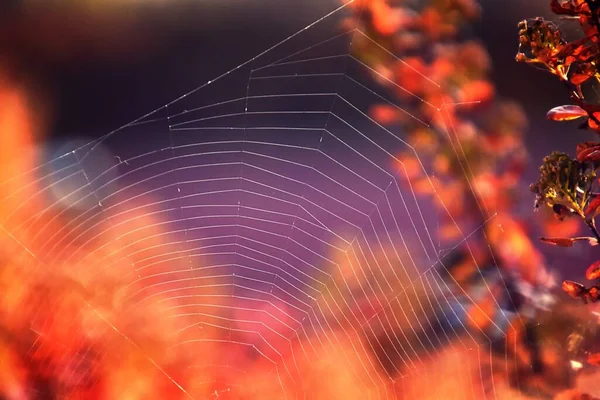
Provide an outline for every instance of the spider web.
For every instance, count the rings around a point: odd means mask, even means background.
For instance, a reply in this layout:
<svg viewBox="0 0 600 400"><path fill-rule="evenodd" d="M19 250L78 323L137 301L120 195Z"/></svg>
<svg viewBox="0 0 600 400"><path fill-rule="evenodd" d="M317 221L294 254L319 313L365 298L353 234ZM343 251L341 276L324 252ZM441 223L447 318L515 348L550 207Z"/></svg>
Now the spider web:
<svg viewBox="0 0 600 400"><path fill-rule="evenodd" d="M242 64L152 112L115 131L53 159L27 173L47 208L26 217L26 201L1 223L4 231L35 260L35 268L57 265L87 265L72 274L84 282L93 282L105 276L118 276L124 283L119 293L131 313L158 302L170 312L167 323L158 317L152 324L174 323L178 326L175 351L220 346L219 358L195 358L185 367L200 376L204 370L222 371L224 377L195 390L179 383L177 376L147 357L165 377L190 398L221 398L240 390L243 384L230 376L243 376L251 366L233 357L241 352L268 369L283 398L301 397L308 378L305 368L323 359L341 361L340 375L357 382L361 398L419 398L419 393L407 387L407 380L438 382L446 370L462 369L475 378L451 383L468 398L498 398L493 379L517 365L507 335L523 329L517 317L502 308L508 298L507 285L497 265L479 265L470 247L484 239L483 226L494 223L495 212L482 203L472 212L480 216L481 224L470 225L454 219L448 207L454 199L419 197L398 154L412 152L427 175L426 162L403 137L403 132L388 129L369 117L370 105L383 102L395 107L428 130L431 124L408 112L400 101L370 78L372 74L387 79L352 54L355 39L373 40L359 28L340 32L339 23L350 1ZM446 275L446 258L459 252L477 267L481 281L474 292L458 286ZM480 309L479 298L491 293L499 315L483 314L490 324L487 330L469 327L469 310ZM132 346L139 346L95 305L88 304L102 322L97 331L122 337ZM439 237L439 220L449 217L462 233L462 240L446 244ZM65 349L79 349L78 358L68 361L80 370L93 369L90 353L78 343L63 343ZM35 346L42 344L49 321L33 319L30 329L39 336ZM69 219L59 231L51 229L50 214ZM498 343L505 365L498 367L492 362ZM439 107L429 104L436 114L460 105L446 104ZM396 84L414 103L424 101ZM452 355L465 351L473 356L453 359ZM461 147L454 147L456 159L463 160ZM23 238L34 236L31 245L23 245ZM445 135L454 136L452 125L446 127ZM470 167L462 163L467 180ZM439 362L438 353L451 355ZM76 384L85 384L85 372ZM447 210L444 216L433 210Z"/></svg>

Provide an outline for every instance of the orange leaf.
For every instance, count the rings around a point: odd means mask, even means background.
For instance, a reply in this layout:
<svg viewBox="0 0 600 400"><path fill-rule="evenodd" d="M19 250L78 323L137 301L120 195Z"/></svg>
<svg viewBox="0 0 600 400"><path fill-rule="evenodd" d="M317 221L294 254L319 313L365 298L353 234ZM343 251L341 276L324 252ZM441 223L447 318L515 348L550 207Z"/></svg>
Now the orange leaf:
<svg viewBox="0 0 600 400"><path fill-rule="evenodd" d="M600 353L594 353L588 355L587 362L595 366L600 366Z"/></svg>
<svg viewBox="0 0 600 400"><path fill-rule="evenodd" d="M398 120L398 111L395 107L388 105L383 104L379 104L372 107L370 113L373 119L378 122L384 125L388 125L393 123Z"/></svg>
<svg viewBox="0 0 600 400"><path fill-rule="evenodd" d="M439 230L439 235L442 240L454 240L459 238L463 235L462 234L459 228L455 224L451 223L447 223L447 224L442 225Z"/></svg>
<svg viewBox="0 0 600 400"><path fill-rule="evenodd" d="M439 154L434 158L433 163L433 167L436 172L442 174L446 174L449 172L451 164L451 160L446 156L442 154Z"/></svg>
<svg viewBox="0 0 600 400"><path fill-rule="evenodd" d="M588 73L578 72L574 72L569 79L570 82L575 85L578 86L582 85L584 83L592 77L592 75Z"/></svg>
<svg viewBox="0 0 600 400"><path fill-rule="evenodd" d="M372 21L374 26L380 34L387 36L395 34L404 27L413 23L417 19L405 8L391 6L387 0L372 0L370 7L372 17Z"/></svg>
<svg viewBox="0 0 600 400"><path fill-rule="evenodd" d="M590 265L586 271L586 279L591 280L598 279L600 276L600 261L596 261Z"/></svg>
<svg viewBox="0 0 600 400"><path fill-rule="evenodd" d="M494 95L495 90L493 85L489 82L482 80L477 80L469 82L462 86L461 90L460 101L465 103L478 102L485 102L491 99Z"/></svg>
<svg viewBox="0 0 600 400"><path fill-rule="evenodd" d="M570 237L577 236L581 230L582 226L580 219L571 218L563 219L563 221L558 220L547 208L543 208L544 215L543 224L542 226L545 237Z"/></svg>
<svg viewBox="0 0 600 400"><path fill-rule="evenodd" d="M578 106L574 105L564 105L551 109L547 114L547 118L551 120L558 121L568 121L577 119L588 116L588 114L585 110Z"/></svg>
<svg viewBox="0 0 600 400"><path fill-rule="evenodd" d="M410 155L406 155L404 156L399 156L400 161L398 166L400 171L404 173L403 175L410 181L417 179L423 175L423 168L418 158Z"/></svg>
<svg viewBox="0 0 600 400"><path fill-rule="evenodd" d="M413 187L416 193L420 195L431 195L436 192L435 191L434 187L429 177L427 176L423 176L415 181L414 183L413 181Z"/></svg>
<svg viewBox="0 0 600 400"><path fill-rule="evenodd" d="M429 84L424 77L430 75L429 67L424 60L418 57L409 57L402 62L400 61L396 62L394 81L404 89L398 89L397 93L405 97L407 93L418 94L422 93L424 89L428 87Z"/></svg>
<svg viewBox="0 0 600 400"><path fill-rule="evenodd" d="M582 285L576 282L565 280L562 285L562 288L567 294L573 298L579 298L585 291L585 287Z"/></svg>

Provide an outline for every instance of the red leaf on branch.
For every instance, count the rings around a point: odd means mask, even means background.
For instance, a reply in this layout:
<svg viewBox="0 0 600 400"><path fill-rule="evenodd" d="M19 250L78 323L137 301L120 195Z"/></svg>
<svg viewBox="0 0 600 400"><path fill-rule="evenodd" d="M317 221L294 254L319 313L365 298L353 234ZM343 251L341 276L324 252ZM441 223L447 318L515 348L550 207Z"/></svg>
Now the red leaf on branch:
<svg viewBox="0 0 600 400"><path fill-rule="evenodd" d="M553 12L559 15L566 15L575 16L584 13L589 13L590 11L587 3L583 0L566 1L562 0L552 0L550 5Z"/></svg>
<svg viewBox="0 0 600 400"><path fill-rule="evenodd" d="M584 142L577 144L576 155L577 160L581 162L592 161L596 161L600 160L600 143L588 141L589 142Z"/></svg>
<svg viewBox="0 0 600 400"><path fill-rule="evenodd" d="M589 217L593 217L597 214L600 209L600 196L595 196L588 204L584 211L584 213L589 219Z"/></svg>
<svg viewBox="0 0 600 400"><path fill-rule="evenodd" d="M575 242L580 241L587 241L593 246L599 245L597 239L590 237L576 237L572 238L556 237L551 238L545 237L539 238L542 242L561 247L572 247Z"/></svg>
<svg viewBox="0 0 600 400"><path fill-rule="evenodd" d="M597 43L598 39L596 36L598 33L598 29L592 21L594 20L588 15L583 15L583 14L579 16L580 25L583 29L585 35L591 38L591 40ZM588 0L577 0L584 2Z"/></svg>
<svg viewBox="0 0 600 400"><path fill-rule="evenodd" d="M565 66L569 66L577 61L584 61L592 55L596 50L596 46L592 45L587 45L590 39L588 37L584 37L584 38L571 42L563 46L554 56L554 58L559 59L565 59Z"/></svg>
<svg viewBox="0 0 600 400"><path fill-rule="evenodd" d="M595 366L600 366L600 353L592 353L594 354L589 354L587 358L587 362Z"/></svg>
<svg viewBox="0 0 600 400"><path fill-rule="evenodd" d="M579 68L578 70L577 70L570 76L569 81L573 84L577 86L581 85L591 78L593 75Z"/></svg>
<svg viewBox="0 0 600 400"><path fill-rule="evenodd" d="M570 296L575 299L580 298L580 297L585 291L585 287L579 283L567 280L563 282L562 287L563 291L564 291Z"/></svg>
<svg viewBox="0 0 600 400"><path fill-rule="evenodd" d="M587 124L589 128L593 130L600 131L600 106L591 104L582 104L581 107L583 109L587 112L588 117Z"/></svg>
<svg viewBox="0 0 600 400"><path fill-rule="evenodd" d="M564 106L559 106L552 109L547 113L547 118L551 120L558 121L568 121L577 119L588 116L587 111L580 107L575 105L562 105Z"/></svg>
<svg viewBox="0 0 600 400"><path fill-rule="evenodd" d="M586 279L591 280L598 279L600 276L600 261L596 261L590 265L586 271Z"/></svg>
<svg viewBox="0 0 600 400"><path fill-rule="evenodd" d="M593 120L594 119L590 119L592 118L588 119L588 127L592 130L596 130L596 131L600 130L600 125Z"/></svg>

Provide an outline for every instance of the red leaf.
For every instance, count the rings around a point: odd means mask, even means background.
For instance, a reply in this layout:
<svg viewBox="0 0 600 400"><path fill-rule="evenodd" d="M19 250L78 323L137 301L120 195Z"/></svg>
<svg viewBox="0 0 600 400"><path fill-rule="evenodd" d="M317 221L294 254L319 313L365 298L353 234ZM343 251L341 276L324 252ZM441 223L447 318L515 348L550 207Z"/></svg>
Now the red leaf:
<svg viewBox="0 0 600 400"><path fill-rule="evenodd" d="M590 117L588 120L588 124L589 128L593 130L600 131L600 123L599 125L600 119L600 112L593 112L595 113L590 113Z"/></svg>
<svg viewBox="0 0 600 400"><path fill-rule="evenodd" d="M578 86L582 85L584 83L592 77L590 74L581 72L574 72L569 79L570 82L575 85Z"/></svg>
<svg viewBox="0 0 600 400"><path fill-rule="evenodd" d="M590 237L579 237L569 238L555 237L553 238L543 237L539 239L542 241L542 242L561 247L572 247L575 242L580 241L589 241L590 245L595 246L599 244L596 238Z"/></svg>
<svg viewBox="0 0 600 400"><path fill-rule="evenodd" d="M581 104L581 108L587 112L588 117L587 124L589 128L593 130L600 131L600 105L588 104Z"/></svg>
<svg viewBox="0 0 600 400"><path fill-rule="evenodd" d="M380 104L373 106L370 113L374 120L382 124L387 125L391 124L397 121L399 112L398 110L392 106L383 104Z"/></svg>
<svg viewBox="0 0 600 400"><path fill-rule="evenodd" d="M600 366L600 353L592 353L594 354L589 354L587 358L587 362L595 366Z"/></svg>
<svg viewBox="0 0 600 400"><path fill-rule="evenodd" d="M482 80L474 80L464 84L461 88L459 100L464 103L479 102L485 102L491 99L494 95L495 90L493 85L489 82Z"/></svg>
<svg viewBox="0 0 600 400"><path fill-rule="evenodd" d="M582 285L576 282L565 280L567 281L563 281L562 288L568 295L576 299L580 297L585 291L585 287Z"/></svg>
<svg viewBox="0 0 600 400"><path fill-rule="evenodd" d="M552 0L550 5L553 12L559 15L567 15L574 16L590 12L589 8L586 2L582 1L578 1L574 2L570 1Z"/></svg>
<svg viewBox="0 0 600 400"><path fill-rule="evenodd" d="M578 64L573 72L569 78L570 82L577 86L579 86L595 75L596 71L596 67L590 62L583 62ZM579 57L586 57L583 54Z"/></svg>
<svg viewBox="0 0 600 400"><path fill-rule="evenodd" d="M588 204L584 211L584 213L589 219L589 217L593 217L597 214L600 209L600 196L595 196Z"/></svg>
<svg viewBox="0 0 600 400"><path fill-rule="evenodd" d="M543 237L539 239L542 241L542 242L561 247L569 247L573 246L574 240L570 238L547 238Z"/></svg>
<svg viewBox="0 0 600 400"><path fill-rule="evenodd" d="M588 116L588 113L582 108L578 106L574 105L564 105L551 109L547 114L547 118L551 120L558 121L568 121L577 119Z"/></svg>
<svg viewBox="0 0 600 400"><path fill-rule="evenodd" d="M593 42L597 43L599 39L595 36L599 33L594 23L595 16L590 16L589 6L586 12L579 15L579 22L584 32L585 36L590 38ZM576 0L582 3L587 4L587 0Z"/></svg>
<svg viewBox="0 0 600 400"><path fill-rule="evenodd" d="M586 279L591 280L598 279L600 276L600 261L596 261L590 265L586 271Z"/></svg>
<svg viewBox="0 0 600 400"><path fill-rule="evenodd" d="M595 46L586 46L586 45L590 39L588 37L584 37L584 38L576 40L565 45L553 56L556 58L561 59L565 59L565 65L570 66L574 62L578 60L584 61L595 49Z"/></svg>
<svg viewBox="0 0 600 400"><path fill-rule="evenodd" d="M578 161L582 162L591 161L596 161L600 160L600 143L593 142L587 141L589 142L584 142L577 145L576 153L576 157Z"/></svg>

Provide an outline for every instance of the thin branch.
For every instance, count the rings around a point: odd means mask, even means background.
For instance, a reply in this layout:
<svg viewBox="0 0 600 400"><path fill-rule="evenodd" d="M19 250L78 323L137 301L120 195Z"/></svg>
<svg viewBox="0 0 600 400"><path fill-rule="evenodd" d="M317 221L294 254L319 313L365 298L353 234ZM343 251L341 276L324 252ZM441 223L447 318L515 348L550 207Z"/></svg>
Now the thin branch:
<svg viewBox="0 0 600 400"><path fill-rule="evenodd" d="M594 235L595 237L599 242L600 244L600 235L598 232L598 231L595 226L594 220L592 219L593 220L588 220L587 219L586 224L590 229Z"/></svg>

